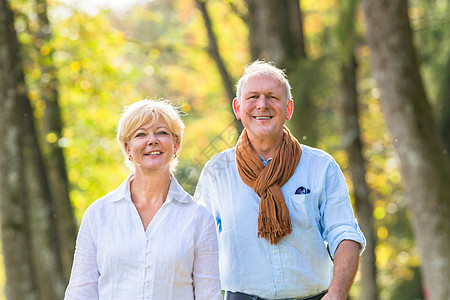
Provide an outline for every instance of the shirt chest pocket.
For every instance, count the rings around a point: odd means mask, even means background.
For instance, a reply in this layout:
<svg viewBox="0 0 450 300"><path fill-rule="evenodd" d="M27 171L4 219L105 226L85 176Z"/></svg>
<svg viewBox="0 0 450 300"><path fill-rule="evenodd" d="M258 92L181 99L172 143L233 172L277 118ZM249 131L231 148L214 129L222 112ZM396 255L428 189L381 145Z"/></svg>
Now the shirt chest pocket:
<svg viewBox="0 0 450 300"><path fill-rule="evenodd" d="M287 204L289 209L293 230L298 229L306 230L312 228L315 218L316 213L314 207L314 196L311 194L297 194L289 196L289 200Z"/></svg>

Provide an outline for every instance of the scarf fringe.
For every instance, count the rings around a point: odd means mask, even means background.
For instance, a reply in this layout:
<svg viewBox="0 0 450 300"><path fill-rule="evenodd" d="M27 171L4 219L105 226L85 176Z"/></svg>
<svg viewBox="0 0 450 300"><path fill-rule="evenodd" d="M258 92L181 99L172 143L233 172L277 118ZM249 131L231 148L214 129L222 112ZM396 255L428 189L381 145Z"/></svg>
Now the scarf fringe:
<svg viewBox="0 0 450 300"><path fill-rule="evenodd" d="M292 226L290 220L282 220L281 225L277 219L272 218L265 216L260 215L258 219L258 237L264 238L268 240L272 244L276 244L286 235L290 234L292 231Z"/></svg>

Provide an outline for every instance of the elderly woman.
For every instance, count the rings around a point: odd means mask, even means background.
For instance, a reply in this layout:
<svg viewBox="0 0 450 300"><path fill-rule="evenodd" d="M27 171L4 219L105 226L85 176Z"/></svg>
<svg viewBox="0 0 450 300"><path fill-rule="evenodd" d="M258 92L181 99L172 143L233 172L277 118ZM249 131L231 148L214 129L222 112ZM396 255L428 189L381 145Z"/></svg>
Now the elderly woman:
<svg viewBox="0 0 450 300"><path fill-rule="evenodd" d="M184 126L175 108L165 101L141 100L125 108L118 126L117 138L126 156L126 162L133 171L123 183L115 190L94 202L85 212L79 231L70 281L64 299L204 299L222 299L219 280L217 239L213 217L201 206L197 205L178 183L172 173L176 163L176 157L181 146Z"/></svg>

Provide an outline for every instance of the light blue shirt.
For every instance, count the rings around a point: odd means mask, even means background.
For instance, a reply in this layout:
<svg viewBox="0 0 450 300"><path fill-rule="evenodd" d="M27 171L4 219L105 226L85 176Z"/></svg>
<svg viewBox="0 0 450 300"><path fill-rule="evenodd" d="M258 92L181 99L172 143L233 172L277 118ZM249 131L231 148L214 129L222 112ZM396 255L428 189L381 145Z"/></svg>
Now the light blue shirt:
<svg viewBox="0 0 450 300"><path fill-rule="evenodd" d="M231 148L214 156L205 166L200 176L194 198L208 208L215 217L219 243L219 261L222 290L245 293L268 299L281 299L314 295L326 290L329 286L332 278L333 264L327 249L328 244L332 258L341 240L352 240L361 244L361 254L365 246L365 239L356 222L351 205L345 180L340 168L330 155L321 150L302 145L302 156L294 174L281 189L289 210L293 229L292 233L283 238L275 245L270 244L265 238L258 238L258 217L260 198L254 191L241 180L237 167L235 149ZM300 187L309 192L305 194L295 194Z"/></svg>

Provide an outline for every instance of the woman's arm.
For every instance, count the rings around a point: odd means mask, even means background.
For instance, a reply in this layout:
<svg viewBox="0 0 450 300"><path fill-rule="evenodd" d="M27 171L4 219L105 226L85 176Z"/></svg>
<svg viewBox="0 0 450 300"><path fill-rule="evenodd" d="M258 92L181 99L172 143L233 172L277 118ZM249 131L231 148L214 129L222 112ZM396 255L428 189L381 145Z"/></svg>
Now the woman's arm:
<svg viewBox="0 0 450 300"><path fill-rule="evenodd" d="M90 225L89 214L86 213L83 218L80 227L77 239L71 275L64 299L69 300L84 299L82 300L93 299L99 299L98 292L98 283L99 273L97 263L97 254L96 244L91 232L92 229Z"/></svg>
<svg viewBox="0 0 450 300"><path fill-rule="evenodd" d="M198 300L223 300L221 293L219 271L217 236L213 217L208 212L208 216L204 218L206 221L201 224L203 228L199 228L199 238L196 240L194 252L193 279L195 299Z"/></svg>

